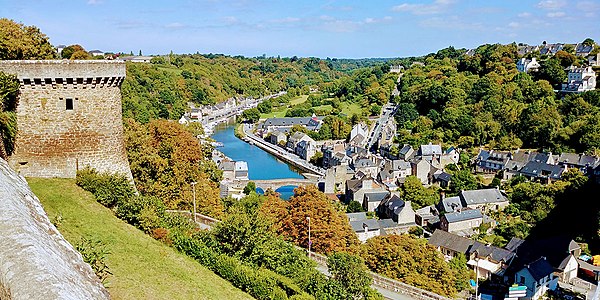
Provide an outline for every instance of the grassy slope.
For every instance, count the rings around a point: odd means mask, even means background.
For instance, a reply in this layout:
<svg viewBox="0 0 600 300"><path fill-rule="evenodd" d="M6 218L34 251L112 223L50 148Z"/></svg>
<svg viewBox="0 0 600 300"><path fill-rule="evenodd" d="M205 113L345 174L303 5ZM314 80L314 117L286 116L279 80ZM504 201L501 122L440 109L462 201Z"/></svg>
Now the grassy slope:
<svg viewBox="0 0 600 300"><path fill-rule="evenodd" d="M113 275L108 278L108 289L113 299L253 299L192 259L153 239L134 227L116 218L111 211L95 201L92 195L75 185L74 180L66 179L45 179L29 178L29 183L34 193L38 196L51 220L55 218L59 212L64 219L59 227L60 231L71 244L75 244L84 236L102 240L112 253L107 256L107 262Z"/></svg>
<svg viewBox="0 0 600 300"><path fill-rule="evenodd" d="M284 107L274 109L271 113L265 114L261 114L261 119L272 118L277 117L282 118L280 117L285 117L285 115L288 109L285 105ZM290 100L290 106L292 106L300 104L306 102L308 98L308 95L302 95Z"/></svg>

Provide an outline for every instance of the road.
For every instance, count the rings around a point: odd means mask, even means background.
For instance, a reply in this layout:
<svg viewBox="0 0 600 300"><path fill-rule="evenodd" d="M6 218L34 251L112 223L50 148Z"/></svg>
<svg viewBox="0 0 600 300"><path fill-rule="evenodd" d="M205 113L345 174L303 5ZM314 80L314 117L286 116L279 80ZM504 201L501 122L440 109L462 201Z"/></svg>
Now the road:
<svg viewBox="0 0 600 300"><path fill-rule="evenodd" d="M298 166L310 171L318 175L323 176L325 175L325 169L315 166L297 156L297 155L291 153L280 147L267 142L261 138L257 136L252 132L254 127L252 124L243 124L243 131L246 136L252 140L255 144L261 148L269 148L272 152L272 154L282 159L291 161Z"/></svg>
<svg viewBox="0 0 600 300"><path fill-rule="evenodd" d="M396 106L392 103L388 103L382 107L382 111L380 117L376 122L375 126L369 135L367 144L367 148L369 151L381 137L381 131L382 127L386 124L396 111Z"/></svg>

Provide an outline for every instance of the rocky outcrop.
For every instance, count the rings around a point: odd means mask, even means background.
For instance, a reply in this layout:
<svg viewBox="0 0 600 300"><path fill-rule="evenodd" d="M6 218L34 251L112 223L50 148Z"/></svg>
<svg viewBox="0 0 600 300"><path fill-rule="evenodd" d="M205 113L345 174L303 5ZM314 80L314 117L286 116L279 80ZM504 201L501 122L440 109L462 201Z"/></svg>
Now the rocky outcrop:
<svg viewBox="0 0 600 300"><path fill-rule="evenodd" d="M19 175L9 167L6 161L0 159L0 299L110 299L109 295L89 265L84 262L81 255L64 238L50 221L37 198L32 192L24 178Z"/></svg>

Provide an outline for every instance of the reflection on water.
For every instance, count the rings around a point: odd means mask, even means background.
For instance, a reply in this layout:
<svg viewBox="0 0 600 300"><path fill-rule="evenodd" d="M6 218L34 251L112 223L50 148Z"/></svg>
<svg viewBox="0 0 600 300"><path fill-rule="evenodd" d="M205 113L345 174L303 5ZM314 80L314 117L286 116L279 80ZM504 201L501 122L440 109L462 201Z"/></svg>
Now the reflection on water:
<svg viewBox="0 0 600 300"><path fill-rule="evenodd" d="M299 172L287 164L279 160L274 156L253 145L247 143L234 136L234 130L235 124L221 124L215 128L212 138L219 142L223 143L223 147L217 149L233 160L238 161L245 161L248 163L249 175L249 179L254 180L283 179L281 178L304 178Z"/></svg>

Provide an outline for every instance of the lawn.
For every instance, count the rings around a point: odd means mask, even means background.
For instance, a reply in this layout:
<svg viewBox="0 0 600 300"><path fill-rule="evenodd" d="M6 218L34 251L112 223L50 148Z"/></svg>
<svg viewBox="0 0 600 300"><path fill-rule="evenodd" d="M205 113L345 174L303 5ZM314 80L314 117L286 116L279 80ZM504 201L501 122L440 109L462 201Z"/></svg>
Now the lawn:
<svg viewBox="0 0 600 300"><path fill-rule="evenodd" d="M58 214L62 215L62 221L58 229L71 244L76 244L83 237L93 238L104 242L111 252L107 257L107 263L113 275L109 277L106 284L112 299L253 299L249 295L236 288L227 281L221 278L192 259L153 239L139 230L116 218L110 210L97 203L91 194L78 187L73 179L47 179L29 178L28 181L34 193L38 196L51 220L55 219Z"/></svg>
<svg viewBox="0 0 600 300"><path fill-rule="evenodd" d="M271 118L276 118L274 117L280 118L285 117L288 108L287 106L283 106L278 108L274 108L272 112L267 114L261 114L260 118L262 119ZM308 98L308 95L302 95L295 98L291 99L289 105L293 106L306 102Z"/></svg>

